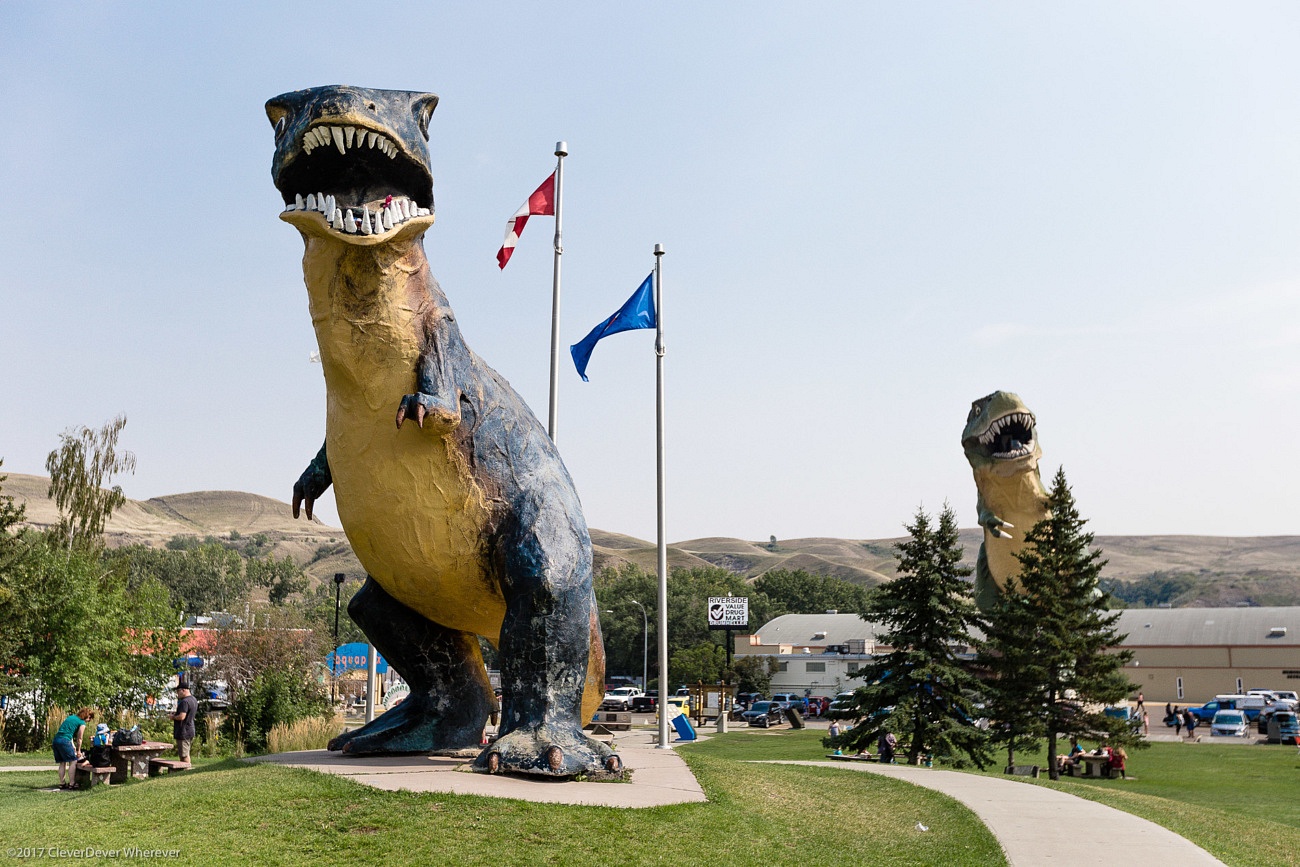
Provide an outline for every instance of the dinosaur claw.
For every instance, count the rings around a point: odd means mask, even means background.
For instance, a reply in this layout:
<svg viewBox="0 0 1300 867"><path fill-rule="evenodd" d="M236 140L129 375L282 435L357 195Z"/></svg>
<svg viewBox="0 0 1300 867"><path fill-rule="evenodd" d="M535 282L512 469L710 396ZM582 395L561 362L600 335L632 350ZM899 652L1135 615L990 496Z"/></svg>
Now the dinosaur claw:
<svg viewBox="0 0 1300 867"><path fill-rule="evenodd" d="M406 406L404 402L399 405L396 415L396 425L398 429L400 429L406 417Z"/></svg>
<svg viewBox="0 0 1300 867"><path fill-rule="evenodd" d="M422 429L423 427L423 422L426 415L426 411L422 403L416 403L416 418L418 426Z"/></svg>

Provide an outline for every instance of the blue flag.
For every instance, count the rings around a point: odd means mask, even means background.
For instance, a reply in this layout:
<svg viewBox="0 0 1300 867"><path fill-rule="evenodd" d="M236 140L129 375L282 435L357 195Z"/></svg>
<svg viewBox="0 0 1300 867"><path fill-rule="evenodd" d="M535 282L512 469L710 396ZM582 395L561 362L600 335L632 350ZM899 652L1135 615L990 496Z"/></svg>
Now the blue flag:
<svg viewBox="0 0 1300 867"><path fill-rule="evenodd" d="M589 381L585 371L591 355L598 341L607 336L629 330L652 328L656 326L656 322L652 272L618 311L591 331L582 341L571 346L571 352L577 371L584 381Z"/></svg>

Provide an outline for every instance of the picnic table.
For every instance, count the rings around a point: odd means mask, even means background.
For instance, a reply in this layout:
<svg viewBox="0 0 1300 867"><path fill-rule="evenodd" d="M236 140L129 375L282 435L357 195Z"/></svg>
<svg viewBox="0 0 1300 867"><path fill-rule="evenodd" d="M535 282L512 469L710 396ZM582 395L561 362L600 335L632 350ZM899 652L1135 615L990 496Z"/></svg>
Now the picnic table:
<svg viewBox="0 0 1300 867"><path fill-rule="evenodd" d="M1109 777L1108 767L1110 763L1110 757L1106 755L1098 755L1090 753L1086 753L1078 756L1076 768L1081 768L1082 772L1079 776L1088 777Z"/></svg>
<svg viewBox="0 0 1300 867"><path fill-rule="evenodd" d="M124 783L130 777L145 779L149 776L149 762L174 747L172 743L146 741L142 744L115 746L113 750L114 771L110 778L112 783Z"/></svg>

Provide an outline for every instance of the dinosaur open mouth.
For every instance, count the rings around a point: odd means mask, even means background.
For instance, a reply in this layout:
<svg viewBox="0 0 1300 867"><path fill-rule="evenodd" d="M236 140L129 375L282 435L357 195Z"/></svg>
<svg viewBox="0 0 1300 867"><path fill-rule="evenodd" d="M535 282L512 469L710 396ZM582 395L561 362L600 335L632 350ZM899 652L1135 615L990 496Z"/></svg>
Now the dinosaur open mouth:
<svg viewBox="0 0 1300 867"><path fill-rule="evenodd" d="M313 125L303 133L296 155L283 168L276 180L286 205L284 213L316 212L324 225L343 236L378 237L395 230L412 220L431 218L433 201L427 172L420 163L406 154L400 144L382 131L358 125L321 123Z"/></svg>
<svg viewBox="0 0 1300 867"><path fill-rule="evenodd" d="M1034 417L1028 413L1010 413L992 421L987 431L977 437L980 446L992 459L1011 460L1030 455L1033 451L1035 434Z"/></svg>

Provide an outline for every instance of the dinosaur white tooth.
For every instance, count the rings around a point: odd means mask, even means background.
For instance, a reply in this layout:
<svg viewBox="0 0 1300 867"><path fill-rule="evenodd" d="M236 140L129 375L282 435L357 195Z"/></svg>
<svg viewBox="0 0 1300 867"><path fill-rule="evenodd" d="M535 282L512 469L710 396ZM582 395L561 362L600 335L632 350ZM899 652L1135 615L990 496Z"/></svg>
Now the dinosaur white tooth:
<svg viewBox="0 0 1300 867"><path fill-rule="evenodd" d="M356 132L356 127L348 126L344 128L345 145L350 148L353 147L353 143Z"/></svg>
<svg viewBox="0 0 1300 867"><path fill-rule="evenodd" d="M320 130L317 126L308 131L304 137L304 143L310 145L313 149L321 144L321 141L319 136Z"/></svg>
<svg viewBox="0 0 1300 867"><path fill-rule="evenodd" d="M376 133L370 130L367 134L367 146L372 149L374 148L378 137Z"/></svg>
<svg viewBox="0 0 1300 867"><path fill-rule="evenodd" d="M327 197L327 213L333 214L337 209L336 197L332 194Z"/></svg>
<svg viewBox="0 0 1300 867"><path fill-rule="evenodd" d="M317 208L321 213L325 212L326 199L324 193L317 191L316 196Z"/></svg>
<svg viewBox="0 0 1300 867"><path fill-rule="evenodd" d="M410 201L404 198L403 198L398 200L398 205L400 209L401 217L403 221L408 221L411 217Z"/></svg>
<svg viewBox="0 0 1300 867"><path fill-rule="evenodd" d="M383 226L384 230L390 230L393 228L393 224L391 210L386 208L383 214Z"/></svg>
<svg viewBox="0 0 1300 867"><path fill-rule="evenodd" d="M317 210L316 200L314 194L308 194L306 201L306 209L313 211Z"/></svg>
<svg viewBox="0 0 1300 867"><path fill-rule="evenodd" d="M358 228L358 224L351 209L347 209L343 222L344 224L344 229L349 233L356 233Z"/></svg>
<svg viewBox="0 0 1300 867"><path fill-rule="evenodd" d="M344 134L341 127L333 126L330 130L334 143L341 154L346 154L346 147L344 141Z"/></svg>
<svg viewBox="0 0 1300 867"><path fill-rule="evenodd" d="M373 232L371 220L371 214L366 206L363 210L363 217L361 227L362 234L369 235Z"/></svg>
<svg viewBox="0 0 1300 867"><path fill-rule="evenodd" d="M336 208L332 213L331 227L337 230L343 230L344 226L342 211Z"/></svg>
<svg viewBox="0 0 1300 867"><path fill-rule="evenodd" d="M303 197L300 193L295 195L295 206L297 210L305 210L305 205Z"/></svg>

